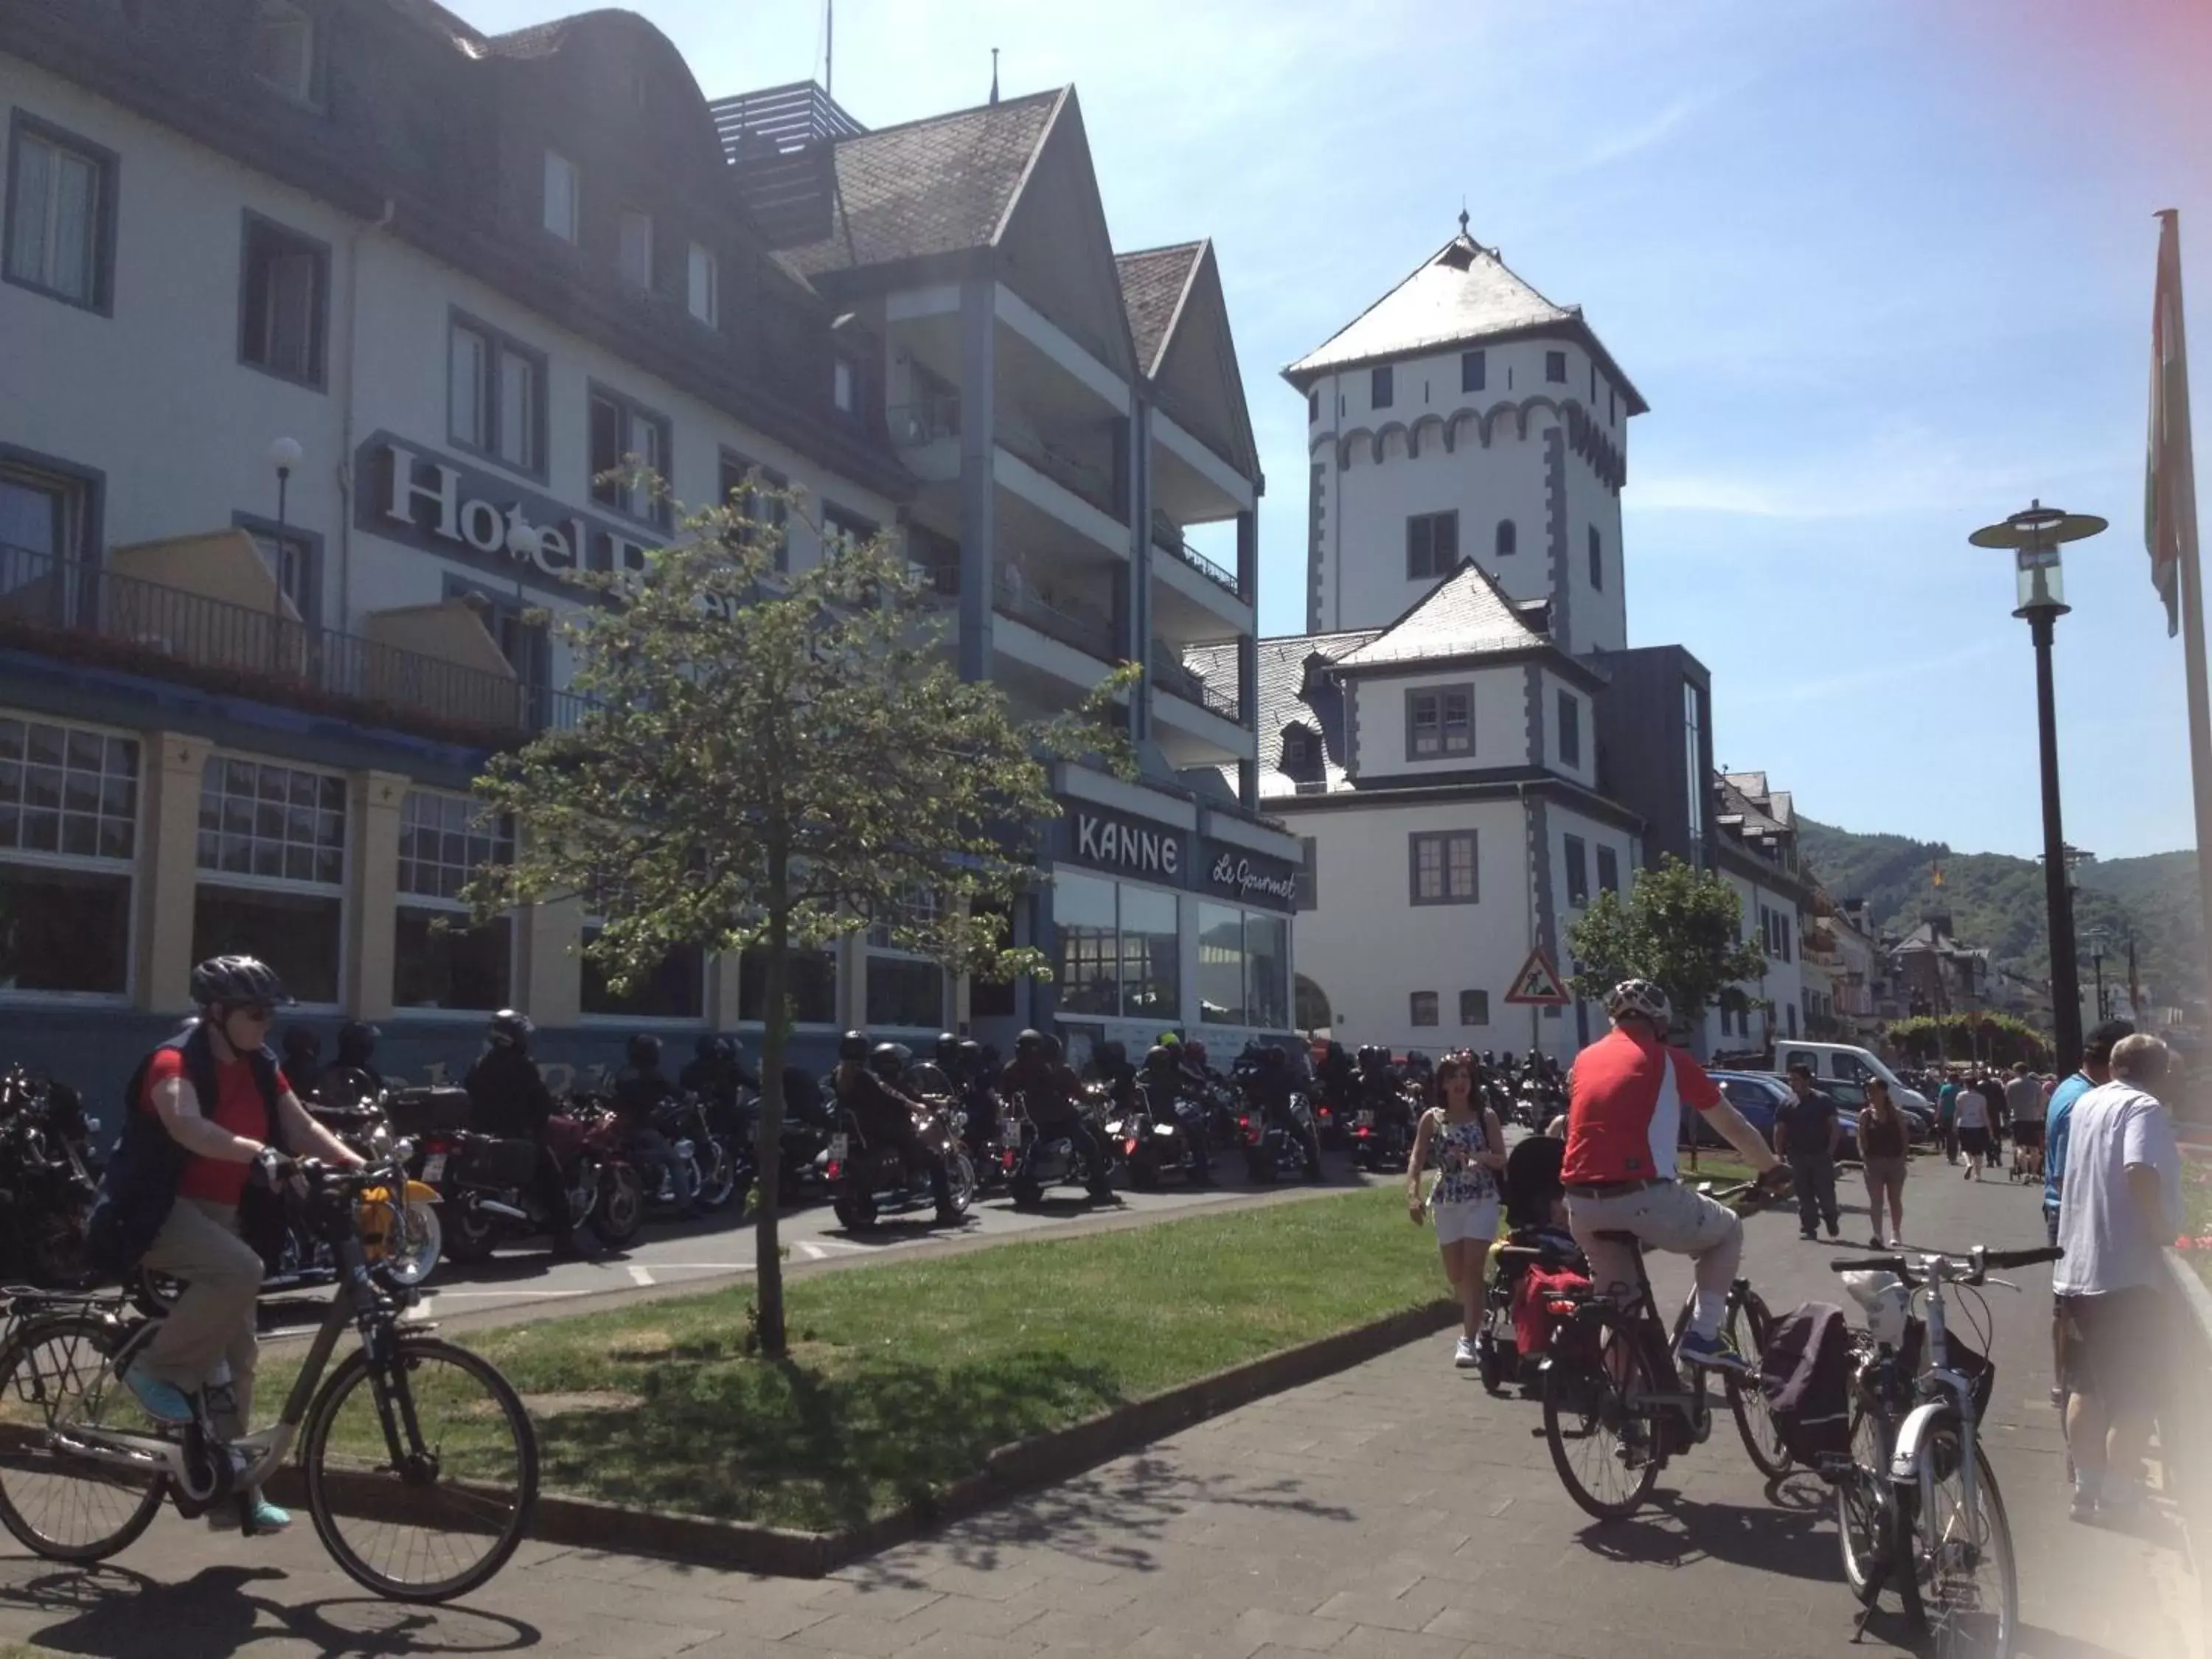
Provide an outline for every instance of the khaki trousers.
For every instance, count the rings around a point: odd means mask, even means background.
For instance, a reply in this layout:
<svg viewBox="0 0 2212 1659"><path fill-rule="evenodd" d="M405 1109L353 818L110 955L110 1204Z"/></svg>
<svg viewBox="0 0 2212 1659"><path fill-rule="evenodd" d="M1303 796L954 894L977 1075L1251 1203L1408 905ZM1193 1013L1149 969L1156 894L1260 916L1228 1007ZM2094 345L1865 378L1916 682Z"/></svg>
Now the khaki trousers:
<svg viewBox="0 0 2212 1659"><path fill-rule="evenodd" d="M216 1432L228 1440L245 1434L251 1419L252 1392L257 1357L256 1306L264 1267L258 1254L240 1237L236 1206L179 1196L143 1261L146 1267L183 1281L186 1288L138 1361L149 1374L189 1394L200 1390L220 1362L228 1361L235 1410L213 1415Z"/></svg>

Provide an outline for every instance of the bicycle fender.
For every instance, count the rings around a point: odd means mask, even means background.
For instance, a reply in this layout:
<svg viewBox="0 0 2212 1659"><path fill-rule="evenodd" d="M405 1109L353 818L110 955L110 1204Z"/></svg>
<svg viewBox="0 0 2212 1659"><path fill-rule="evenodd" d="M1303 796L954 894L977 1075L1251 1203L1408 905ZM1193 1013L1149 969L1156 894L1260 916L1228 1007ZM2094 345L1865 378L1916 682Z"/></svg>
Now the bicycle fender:
<svg viewBox="0 0 2212 1659"><path fill-rule="evenodd" d="M1914 1407L1900 1426L1891 1460L1890 1476L1893 1482L1917 1482L1923 1446L1938 1424L1956 1416L1955 1408L1947 1401L1930 1401Z"/></svg>

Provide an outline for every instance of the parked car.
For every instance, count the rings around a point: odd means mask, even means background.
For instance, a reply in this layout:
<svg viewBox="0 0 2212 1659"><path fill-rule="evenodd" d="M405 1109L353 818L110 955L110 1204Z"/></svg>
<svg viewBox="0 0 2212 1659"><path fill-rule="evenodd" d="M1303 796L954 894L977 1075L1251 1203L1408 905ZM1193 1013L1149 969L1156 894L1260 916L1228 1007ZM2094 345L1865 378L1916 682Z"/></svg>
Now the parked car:
<svg viewBox="0 0 2212 1659"><path fill-rule="evenodd" d="M1856 1139L1856 1117L1868 1103L1868 1090L1864 1081L1840 1079L1819 1079L1815 1086L1838 1103L1842 1132L1837 1155L1839 1160L1856 1162L1859 1157ZM1898 1109L1906 1122L1908 1146L1923 1145L1933 1133L1933 1109L1899 1102ZM1754 1079L1780 1090L1785 1098L1790 1092L1786 1080L1778 1074L1761 1073L1729 1074ZM1770 1116L1765 1131L1771 1141L1771 1120Z"/></svg>
<svg viewBox="0 0 2212 1659"><path fill-rule="evenodd" d="M1771 1145L1777 1109L1791 1097L1786 1084L1767 1073L1717 1070L1711 1073L1729 1102ZM1686 1112L1681 1144L1687 1146L1693 1133L1698 1146L1725 1148L1728 1144L1701 1113Z"/></svg>

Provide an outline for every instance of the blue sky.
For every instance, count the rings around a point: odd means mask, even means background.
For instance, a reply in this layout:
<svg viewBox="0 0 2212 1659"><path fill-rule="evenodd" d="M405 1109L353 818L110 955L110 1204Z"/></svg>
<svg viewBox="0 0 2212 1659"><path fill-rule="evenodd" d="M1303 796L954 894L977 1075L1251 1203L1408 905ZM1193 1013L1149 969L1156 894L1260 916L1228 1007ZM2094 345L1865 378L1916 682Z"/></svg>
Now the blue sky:
<svg viewBox="0 0 2212 1659"><path fill-rule="evenodd" d="M981 100L995 45L1008 94L1076 82L1117 246L1215 238L1271 492L1262 511L1262 628L1282 633L1302 624L1304 406L1276 372L1346 323L1446 238L1465 198L1474 232L1551 299L1577 303L1652 406L1632 429L1625 510L1632 643L1684 642L1715 672L1717 758L1795 791L1801 810L1825 820L2029 855L2040 847L2032 658L2004 556L1969 549L1966 533L2039 497L2113 522L2069 556L2057 665L2068 839L2106 858L2192 845L2181 658L2148 586L2141 522L2154 209L2179 207L2194 288L2203 449L2212 453L2212 7L2184 0L1677 0L1537 5L1490 0L1346 7L1304 0L839 0L835 93L863 123L882 125ZM708 96L819 73L819 0L635 0L683 50ZM479 27L510 28L570 9L546 0L453 0Z"/></svg>

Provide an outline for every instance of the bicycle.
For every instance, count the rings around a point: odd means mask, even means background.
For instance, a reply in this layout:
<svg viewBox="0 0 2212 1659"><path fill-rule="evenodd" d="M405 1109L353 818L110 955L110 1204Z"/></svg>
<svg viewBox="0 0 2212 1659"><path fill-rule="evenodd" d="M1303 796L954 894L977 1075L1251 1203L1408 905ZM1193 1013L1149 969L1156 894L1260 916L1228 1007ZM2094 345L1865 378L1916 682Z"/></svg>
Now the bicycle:
<svg viewBox="0 0 2212 1659"><path fill-rule="evenodd" d="M1946 1285L1978 1292L1991 1268L2014 1269L2060 1260L2056 1248L1995 1253L1978 1245L1965 1257L1938 1253L1838 1259L1829 1264L1869 1316L1868 1338L1855 1374L1849 1467L1824 1472L1835 1486L1846 1580L1862 1601L1861 1631L1887 1584L1897 1588L1907 1623L1916 1632L1932 1633L1937 1659L2010 1659L2019 1620L2016 1566L2002 1498L1978 1431L1994 1388L1994 1365L1951 1342ZM1925 1322L1911 1317L1911 1302L1926 1293Z"/></svg>
<svg viewBox="0 0 2212 1659"><path fill-rule="evenodd" d="M377 1167L343 1172L302 1163L301 1206L316 1236L331 1243L339 1263L339 1285L274 1425L226 1443L213 1427L228 1379L212 1380L193 1397L193 1421L173 1427L151 1419L120 1379L162 1323L133 1313L125 1291L69 1295L9 1289L0 1332L0 1524L39 1556L80 1564L106 1559L136 1541L168 1499L187 1520L234 1504L242 1528L251 1530L251 1495L277 1474L297 1440L305 1504L324 1547L343 1572L377 1595L404 1602L443 1602L481 1587L506 1564L528 1528L539 1478L537 1438L520 1395L489 1362L402 1319L417 1294L386 1259L380 1200L401 1188L412 1146L402 1140ZM350 1325L362 1340L324 1379L337 1343Z"/></svg>
<svg viewBox="0 0 2212 1659"><path fill-rule="evenodd" d="M1542 1371L1543 1431L1556 1471L1577 1505L1598 1520L1624 1519L1647 1501L1666 1462L1709 1438L1714 1417L1705 1367L1691 1367L1686 1381L1673 1351L1690 1318L1695 1296L1686 1299L1670 1334L1661 1320L1644 1263L1642 1243L1632 1232L1607 1231L1595 1237L1632 1248L1636 1268L1636 1298L1626 1305L1597 1289L1553 1300L1547 1310L1562 1320ZM1748 1362L1746 1370L1726 1372L1723 1389L1753 1464L1771 1480L1786 1475L1794 1462L1774 1423L1756 1370L1772 1322L1768 1309L1745 1278L1733 1281L1718 1334L1727 1351ZM1755 1182L1710 1194L1725 1201L1753 1191Z"/></svg>

